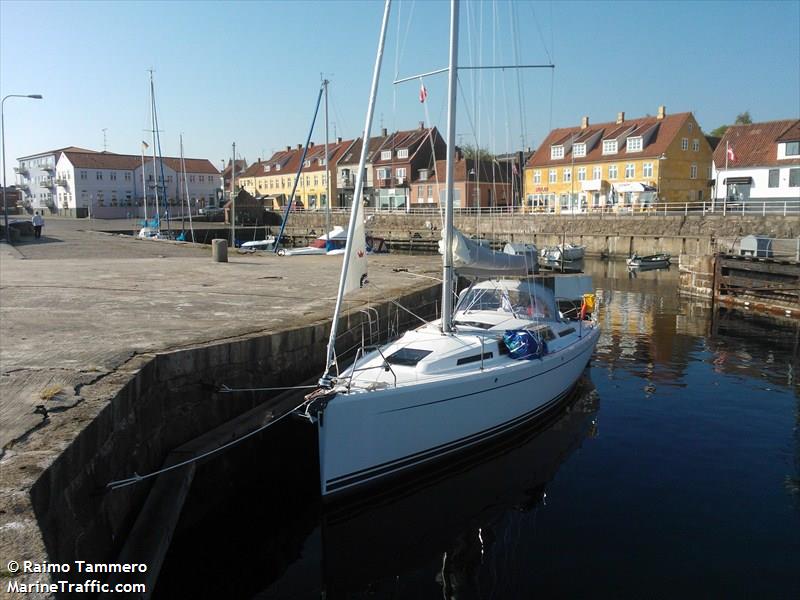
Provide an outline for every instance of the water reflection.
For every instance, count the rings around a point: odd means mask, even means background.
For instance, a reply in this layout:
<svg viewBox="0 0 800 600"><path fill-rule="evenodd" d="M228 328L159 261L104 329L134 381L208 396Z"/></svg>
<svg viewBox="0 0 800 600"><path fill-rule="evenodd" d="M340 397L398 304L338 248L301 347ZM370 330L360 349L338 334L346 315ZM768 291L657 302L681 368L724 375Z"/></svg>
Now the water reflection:
<svg viewBox="0 0 800 600"><path fill-rule="evenodd" d="M525 561L522 555L510 563L501 561L507 554L509 540L535 535L535 512L545 496L546 485L555 475L559 467L587 436L595 435L598 398L589 378L583 378L573 396L560 412L520 438L510 440L479 455L472 454L455 464L448 463L446 472L434 473L423 479L415 478L411 489L405 484L389 490L383 500L364 505L352 504L326 512L322 524L324 586L328 598L351 597L404 589L403 597L421 597L423 592L433 592L434 582L440 589L438 594L455 599L482 597L481 590L492 590L497 597L509 597L504 591L517 585L526 573L515 561ZM524 518L508 517L507 513L528 515Z"/></svg>

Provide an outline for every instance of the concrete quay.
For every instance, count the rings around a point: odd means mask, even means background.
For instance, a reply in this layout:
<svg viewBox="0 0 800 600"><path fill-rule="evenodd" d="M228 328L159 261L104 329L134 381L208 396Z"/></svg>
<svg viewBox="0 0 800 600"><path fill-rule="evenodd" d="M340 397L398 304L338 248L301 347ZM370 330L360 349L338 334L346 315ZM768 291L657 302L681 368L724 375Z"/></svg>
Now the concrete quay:
<svg viewBox="0 0 800 600"><path fill-rule="evenodd" d="M229 252L229 263L212 263L210 246L142 240L87 229L88 221L48 218L42 240L0 246L0 554L4 559L66 562L74 560L114 561L150 490L148 482L109 492L103 487L110 481L159 468L170 451L270 399L256 393L241 397L217 393L218 385L245 386L289 385L320 373L341 264L341 257L287 257ZM405 325L407 317L389 302L400 298L410 308L427 305L432 312L438 295L439 257L388 255L375 256L370 263L370 285L345 303L349 313L341 322L340 353L361 338L362 308L368 303L380 311L380 333Z"/></svg>

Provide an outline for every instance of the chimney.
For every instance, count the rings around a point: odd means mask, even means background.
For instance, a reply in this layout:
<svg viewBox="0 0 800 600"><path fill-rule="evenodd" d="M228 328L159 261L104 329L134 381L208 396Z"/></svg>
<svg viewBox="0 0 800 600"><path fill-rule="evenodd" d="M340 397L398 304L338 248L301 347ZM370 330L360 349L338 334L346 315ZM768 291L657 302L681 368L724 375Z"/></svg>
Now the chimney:
<svg viewBox="0 0 800 600"><path fill-rule="evenodd" d="M581 122L581 129L587 129L589 125L589 117L587 116L583 116Z"/></svg>
<svg viewBox="0 0 800 600"><path fill-rule="evenodd" d="M303 147L303 145L299 143L297 145L297 149L298 151L302 149Z"/></svg>
<svg viewBox="0 0 800 600"><path fill-rule="evenodd" d="M419 121L419 129L422 130L424 129L424 121Z"/></svg>
<svg viewBox="0 0 800 600"><path fill-rule="evenodd" d="M288 152L291 151L291 146L287 145L286 147L286 151Z"/></svg>
<svg viewBox="0 0 800 600"><path fill-rule="evenodd" d="M258 159L258 163L261 163L262 162L260 156Z"/></svg>
<svg viewBox="0 0 800 600"><path fill-rule="evenodd" d="M309 142L309 149L314 147L314 142L312 141L313 142Z"/></svg>
<svg viewBox="0 0 800 600"><path fill-rule="evenodd" d="M617 117L616 124L621 124L624 122L625 118L625 113L623 112L618 112Z"/></svg>
<svg viewBox="0 0 800 600"><path fill-rule="evenodd" d="M336 139L336 143L339 144L343 143L342 142L342 137L337 137Z"/></svg>
<svg viewBox="0 0 800 600"><path fill-rule="evenodd" d="M388 136L388 132L387 128L382 128L382 137L386 137Z"/></svg>
<svg viewBox="0 0 800 600"><path fill-rule="evenodd" d="M666 117L665 105L660 105L658 108L657 118L658 120L662 120Z"/></svg>

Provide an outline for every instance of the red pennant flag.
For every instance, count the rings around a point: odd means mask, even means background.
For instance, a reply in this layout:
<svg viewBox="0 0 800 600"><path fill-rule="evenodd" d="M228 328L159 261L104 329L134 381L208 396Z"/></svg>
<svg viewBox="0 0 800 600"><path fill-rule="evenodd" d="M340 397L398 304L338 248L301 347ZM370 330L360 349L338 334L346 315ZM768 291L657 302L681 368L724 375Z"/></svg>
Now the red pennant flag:
<svg viewBox="0 0 800 600"><path fill-rule="evenodd" d="M421 83L421 85L419 95L419 99L421 103L425 102L428 96L428 93L424 85L424 83Z"/></svg>

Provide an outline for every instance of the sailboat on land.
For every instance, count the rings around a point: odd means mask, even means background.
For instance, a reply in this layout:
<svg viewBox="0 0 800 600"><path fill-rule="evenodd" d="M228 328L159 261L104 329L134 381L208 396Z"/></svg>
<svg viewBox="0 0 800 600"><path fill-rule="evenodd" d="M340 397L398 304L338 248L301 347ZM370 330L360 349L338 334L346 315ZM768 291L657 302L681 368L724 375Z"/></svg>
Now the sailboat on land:
<svg viewBox="0 0 800 600"><path fill-rule="evenodd" d="M334 347L343 296L363 285L368 277L362 203L353 202L337 301L328 345L326 369L317 389L308 396L304 414L317 428L319 449L321 494L327 498L354 490L488 441L540 417L566 398L591 358L600 331L593 316L594 296L588 293L573 321L561 317L553 290L527 277L529 268L524 255L510 255L477 245L453 228L453 188L458 28L458 2L451 1L445 228L443 232L443 283L441 319L426 324L380 346L359 348L353 364L339 373ZM386 2L363 139L369 139L390 4ZM453 288L456 275L474 278L476 282L460 294L455 309ZM354 198L360 198L367 144L363 144Z"/></svg>

